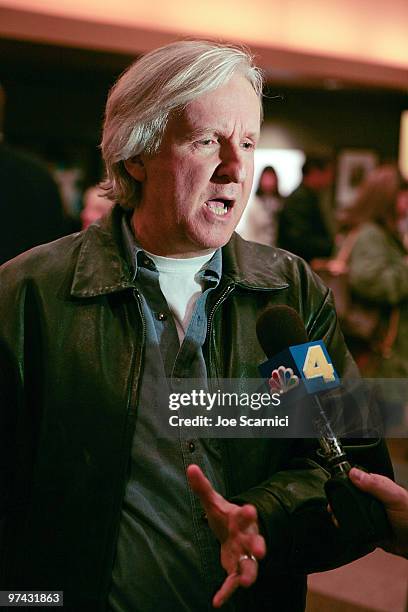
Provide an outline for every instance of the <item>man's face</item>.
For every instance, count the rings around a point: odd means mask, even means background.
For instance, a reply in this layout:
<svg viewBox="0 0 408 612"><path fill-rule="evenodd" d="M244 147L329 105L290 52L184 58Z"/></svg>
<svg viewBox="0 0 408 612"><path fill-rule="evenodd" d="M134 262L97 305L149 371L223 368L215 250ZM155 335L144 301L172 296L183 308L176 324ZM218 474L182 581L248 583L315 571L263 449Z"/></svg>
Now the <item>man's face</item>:
<svg viewBox="0 0 408 612"><path fill-rule="evenodd" d="M138 240L145 249L159 255L174 257L190 257L208 252L223 245L228 241L240 218L248 200L253 178L254 150L259 137L260 123L260 108L258 98L248 80L237 74L226 84L213 91L204 94L189 104L179 113L170 116L159 151L152 156L144 155L124 163L130 174L142 183L142 194L141 201L133 217L134 226Z"/></svg>

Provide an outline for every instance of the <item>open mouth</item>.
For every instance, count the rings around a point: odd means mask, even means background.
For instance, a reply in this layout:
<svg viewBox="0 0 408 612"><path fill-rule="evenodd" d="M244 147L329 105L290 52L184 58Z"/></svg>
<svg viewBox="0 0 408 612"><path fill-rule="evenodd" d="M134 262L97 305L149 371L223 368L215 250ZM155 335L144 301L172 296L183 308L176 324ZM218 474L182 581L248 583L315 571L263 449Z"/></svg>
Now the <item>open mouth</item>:
<svg viewBox="0 0 408 612"><path fill-rule="evenodd" d="M206 202L207 207L215 214L218 216L222 216L226 215L233 205L233 200L226 199L222 198L215 199L211 199Z"/></svg>

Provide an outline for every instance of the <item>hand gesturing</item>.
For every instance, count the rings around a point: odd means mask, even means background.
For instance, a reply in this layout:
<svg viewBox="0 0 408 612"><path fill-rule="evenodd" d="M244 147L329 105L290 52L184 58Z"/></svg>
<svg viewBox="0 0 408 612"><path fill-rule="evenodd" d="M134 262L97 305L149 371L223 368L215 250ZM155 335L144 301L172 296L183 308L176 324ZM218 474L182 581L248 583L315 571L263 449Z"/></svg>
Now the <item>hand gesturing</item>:
<svg viewBox="0 0 408 612"><path fill-rule="evenodd" d="M207 516L209 525L221 545L221 563L228 575L221 587L213 598L213 607L221 607L239 586L248 587L255 582L258 572L258 566L257 559L262 559L266 553L266 547L264 539L259 533L256 508L251 505L239 506L229 502L216 492L201 470L197 465L190 465L187 470L187 474L191 488L199 497Z"/></svg>

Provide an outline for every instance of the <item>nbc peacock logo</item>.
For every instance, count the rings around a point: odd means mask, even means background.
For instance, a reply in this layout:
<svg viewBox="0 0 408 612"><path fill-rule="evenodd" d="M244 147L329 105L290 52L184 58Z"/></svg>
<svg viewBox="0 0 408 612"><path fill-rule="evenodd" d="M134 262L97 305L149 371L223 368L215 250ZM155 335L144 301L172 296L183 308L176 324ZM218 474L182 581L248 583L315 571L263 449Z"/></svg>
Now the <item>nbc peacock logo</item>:
<svg viewBox="0 0 408 612"><path fill-rule="evenodd" d="M278 368L273 370L269 379L268 382L271 392L278 392L279 394L283 394L287 392L296 387L299 383L299 377L293 372L292 368L288 368L284 366L279 366Z"/></svg>

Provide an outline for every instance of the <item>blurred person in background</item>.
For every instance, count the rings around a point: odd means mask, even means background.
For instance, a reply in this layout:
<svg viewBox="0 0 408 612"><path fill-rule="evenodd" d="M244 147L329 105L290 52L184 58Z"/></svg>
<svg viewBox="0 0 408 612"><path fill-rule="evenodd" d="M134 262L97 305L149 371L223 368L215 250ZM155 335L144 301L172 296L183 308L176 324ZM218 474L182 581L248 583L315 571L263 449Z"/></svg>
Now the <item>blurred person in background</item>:
<svg viewBox="0 0 408 612"><path fill-rule="evenodd" d="M308 156L302 168L302 183L285 199L282 210L279 216L279 222L277 246L298 255L309 262L314 258L330 257L334 245L332 229L332 223L329 212L323 201L323 194L333 183L333 166L330 158Z"/></svg>
<svg viewBox="0 0 408 612"><path fill-rule="evenodd" d="M275 170L272 166L266 166L262 171L259 181L257 190L255 194L251 199L237 227L237 231L243 238L262 244L273 246L276 244L277 227L277 216L282 206L282 199L279 190L279 183L277 174Z"/></svg>
<svg viewBox="0 0 408 612"><path fill-rule="evenodd" d="M408 251L408 182L405 181L402 185L397 197L397 220L398 232L406 250Z"/></svg>
<svg viewBox="0 0 408 612"><path fill-rule="evenodd" d="M61 198L57 185L44 165L27 155L19 152L5 143L3 134L5 99L5 91L0 84L0 212L1 216L0 233L0 264L33 247L56 239L64 235L65 231Z"/></svg>
<svg viewBox="0 0 408 612"><path fill-rule="evenodd" d="M102 217L112 206L111 202L105 198L105 192L97 185L89 187L84 193L83 198L83 207L80 214L82 225L82 229L86 229L90 225Z"/></svg>
<svg viewBox="0 0 408 612"><path fill-rule="evenodd" d="M393 310L396 328L394 333L395 337L389 354L376 361L375 372L371 371L364 372L364 362L359 363L364 373L382 378L404 378L408 376L408 275L407 254L398 231L398 211L397 207L399 195L406 187L396 167L392 165L382 165L373 170L361 185L356 199L351 207L344 212L343 218L349 228L356 233L349 260L349 282L353 296L368 308L376 309L379 314L381 329L377 329L374 340L378 340L381 331L385 334L390 322L391 313ZM352 344L353 339L349 338L349 344L352 351L357 349Z"/></svg>

